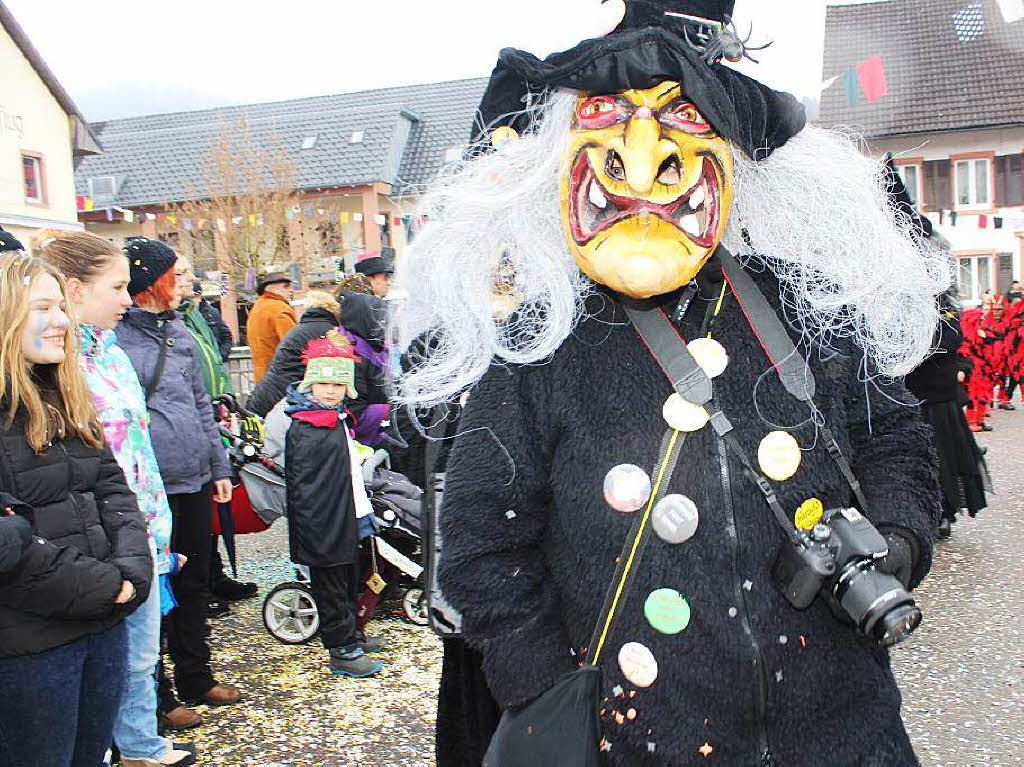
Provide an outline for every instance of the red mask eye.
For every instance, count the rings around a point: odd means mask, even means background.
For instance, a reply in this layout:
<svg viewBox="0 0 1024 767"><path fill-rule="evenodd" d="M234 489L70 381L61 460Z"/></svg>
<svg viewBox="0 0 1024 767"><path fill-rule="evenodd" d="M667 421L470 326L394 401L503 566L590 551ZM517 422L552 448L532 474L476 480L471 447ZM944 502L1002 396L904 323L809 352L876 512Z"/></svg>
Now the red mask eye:
<svg viewBox="0 0 1024 767"><path fill-rule="evenodd" d="M624 116L624 111L616 99L610 96L596 96L585 99L577 108L577 121L580 128L585 129L598 129L607 127L616 123Z"/></svg>
<svg viewBox="0 0 1024 767"><path fill-rule="evenodd" d="M695 106L688 102L678 102L662 112L659 120L667 127L674 128L692 134L703 134L711 132L711 126Z"/></svg>

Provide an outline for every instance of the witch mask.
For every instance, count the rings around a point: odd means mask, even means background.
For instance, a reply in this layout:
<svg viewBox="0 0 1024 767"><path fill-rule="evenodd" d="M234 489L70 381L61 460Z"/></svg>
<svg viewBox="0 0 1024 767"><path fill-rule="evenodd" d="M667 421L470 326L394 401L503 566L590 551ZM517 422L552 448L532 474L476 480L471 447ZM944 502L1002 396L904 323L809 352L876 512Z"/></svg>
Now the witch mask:
<svg viewBox="0 0 1024 767"><path fill-rule="evenodd" d="M729 143L714 131L677 82L667 81L645 90L626 90L612 95L582 95L577 99L570 143L562 164L562 217L569 246L581 270L595 281L632 298L645 298L670 292L690 282L717 247L725 229L732 199L732 155Z"/></svg>

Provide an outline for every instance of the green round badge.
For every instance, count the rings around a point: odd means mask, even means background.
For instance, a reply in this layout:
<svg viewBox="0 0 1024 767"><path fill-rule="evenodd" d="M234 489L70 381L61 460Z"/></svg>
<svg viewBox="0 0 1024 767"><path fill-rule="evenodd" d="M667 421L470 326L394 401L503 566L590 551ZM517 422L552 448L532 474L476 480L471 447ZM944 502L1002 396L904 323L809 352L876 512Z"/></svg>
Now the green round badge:
<svg viewBox="0 0 1024 767"><path fill-rule="evenodd" d="M651 626L660 632L666 634L677 634L686 628L690 622L691 612L688 602L675 589L663 588L653 591L648 597L644 606L644 614Z"/></svg>

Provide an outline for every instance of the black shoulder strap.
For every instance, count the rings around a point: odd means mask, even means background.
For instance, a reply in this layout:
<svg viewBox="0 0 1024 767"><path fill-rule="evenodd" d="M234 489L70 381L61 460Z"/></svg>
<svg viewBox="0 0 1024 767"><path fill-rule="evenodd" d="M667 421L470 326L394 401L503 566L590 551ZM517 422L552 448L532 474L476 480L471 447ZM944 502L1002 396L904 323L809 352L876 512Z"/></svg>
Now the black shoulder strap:
<svg viewBox="0 0 1024 767"><path fill-rule="evenodd" d="M748 274L724 247L719 247L718 252L725 276L751 327L777 372L783 385L791 395L801 401L812 402L816 389L816 384L812 372L785 329L781 320Z"/></svg>
<svg viewBox="0 0 1024 767"><path fill-rule="evenodd" d="M685 342L663 312L659 309L644 311L626 307L627 314L646 345L671 382L676 392L686 401L696 405L704 405L711 401L712 395L712 384L710 379L698 365L688 350Z"/></svg>
<svg viewBox="0 0 1024 767"><path fill-rule="evenodd" d="M723 271L751 327L773 365L783 385L790 394L816 411L814 400L816 385L812 372L785 329L781 321L760 290L727 249L720 245L717 252L723 266ZM712 382L687 351L685 342L663 312L656 310L647 312L626 308L628 316L647 347L681 396L694 404L707 405L712 399ZM730 440L731 425L720 410L709 410L713 428L738 457L759 486L783 528L789 535L791 527L766 479L757 472L734 435ZM834 460L850 487L862 511L870 507L860 484L833 434L821 419L819 428L830 457Z"/></svg>
<svg viewBox="0 0 1024 767"><path fill-rule="evenodd" d="M173 345L173 340L169 338L170 320L163 320L162 333L158 358L153 377L146 387L146 397L147 403L155 391L162 376L166 361L169 346Z"/></svg>

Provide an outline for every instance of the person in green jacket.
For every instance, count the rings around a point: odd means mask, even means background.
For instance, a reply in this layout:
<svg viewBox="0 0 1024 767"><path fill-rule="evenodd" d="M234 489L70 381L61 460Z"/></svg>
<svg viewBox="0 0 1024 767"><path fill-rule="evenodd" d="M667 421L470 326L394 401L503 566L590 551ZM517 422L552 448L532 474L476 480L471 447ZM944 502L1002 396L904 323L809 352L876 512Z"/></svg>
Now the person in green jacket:
<svg viewBox="0 0 1024 767"><path fill-rule="evenodd" d="M183 314L185 324L196 345L204 384L211 399L220 395L233 393L230 377L221 356L219 340L200 311L199 298L194 295L193 285L195 278L192 263L187 256L179 254L175 266L175 272L182 301L177 310Z"/></svg>

